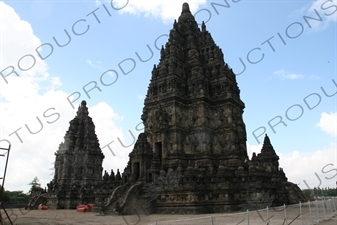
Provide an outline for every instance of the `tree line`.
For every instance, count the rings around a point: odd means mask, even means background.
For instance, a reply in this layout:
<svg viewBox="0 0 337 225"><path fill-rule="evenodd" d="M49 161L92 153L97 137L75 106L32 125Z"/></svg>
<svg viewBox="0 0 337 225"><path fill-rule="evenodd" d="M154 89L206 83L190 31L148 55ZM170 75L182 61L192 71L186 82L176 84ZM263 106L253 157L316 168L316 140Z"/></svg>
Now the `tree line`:
<svg viewBox="0 0 337 225"><path fill-rule="evenodd" d="M317 187L319 188L309 189L302 189L303 194L308 198L310 199L314 199L318 197L332 197L337 196L337 188L333 188L327 187L323 188Z"/></svg>
<svg viewBox="0 0 337 225"><path fill-rule="evenodd" d="M0 190L2 190L1 201L5 204L9 206L19 207L24 206L28 204L33 190L35 190L42 187L41 186L41 185L38 178L36 177L35 177L32 182L28 183L31 187L27 194L26 192L25 194L22 190L15 191L11 191L3 190L0 184Z"/></svg>

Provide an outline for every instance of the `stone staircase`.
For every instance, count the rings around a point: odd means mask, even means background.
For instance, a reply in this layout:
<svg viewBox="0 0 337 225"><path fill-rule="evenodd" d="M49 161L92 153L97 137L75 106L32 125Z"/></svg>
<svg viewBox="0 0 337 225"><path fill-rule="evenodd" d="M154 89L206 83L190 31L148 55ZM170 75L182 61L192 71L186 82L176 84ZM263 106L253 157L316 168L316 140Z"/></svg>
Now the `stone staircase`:
<svg viewBox="0 0 337 225"><path fill-rule="evenodd" d="M130 207L134 203L135 197L134 199L134 194L139 192L140 188L143 183L141 182L137 182L133 185L129 182L125 184L114 189L114 190L108 199L106 204L101 208L101 213L108 214L112 213L125 214L134 214L133 210L132 210L134 208ZM133 208L130 210L127 209Z"/></svg>
<svg viewBox="0 0 337 225"><path fill-rule="evenodd" d="M42 193L42 192L34 196L30 199L30 201L25 208L28 209L37 209L39 203L38 201L43 199L40 198L44 198L48 195L46 193Z"/></svg>

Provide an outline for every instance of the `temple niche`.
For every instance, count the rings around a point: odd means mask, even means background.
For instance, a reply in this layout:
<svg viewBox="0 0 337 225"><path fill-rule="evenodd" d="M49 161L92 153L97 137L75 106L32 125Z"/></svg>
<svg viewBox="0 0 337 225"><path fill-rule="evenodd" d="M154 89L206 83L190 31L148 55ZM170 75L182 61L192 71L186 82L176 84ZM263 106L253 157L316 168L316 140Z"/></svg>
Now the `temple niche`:
<svg viewBox="0 0 337 225"><path fill-rule="evenodd" d="M161 48L159 64L154 65L141 117L144 125L144 132L139 135L123 173L111 171L110 174L102 169L103 154L99 146L92 120L88 115L86 103L82 102L75 117L71 122L63 142L56 153L54 178L48 185L48 205L57 208L74 208L78 204L94 203L100 206L102 211L129 214L142 209L146 213L211 213L243 210L254 207L249 203L261 201L269 206L297 203L305 200L298 186L288 181L284 171L279 167L278 158L267 134L260 154L248 158L246 146L246 129L243 120L244 104L240 98L240 93L235 74L225 61L222 51L215 43L204 23L199 27L189 9L188 3L184 3L180 17L174 22L167 44Z"/></svg>

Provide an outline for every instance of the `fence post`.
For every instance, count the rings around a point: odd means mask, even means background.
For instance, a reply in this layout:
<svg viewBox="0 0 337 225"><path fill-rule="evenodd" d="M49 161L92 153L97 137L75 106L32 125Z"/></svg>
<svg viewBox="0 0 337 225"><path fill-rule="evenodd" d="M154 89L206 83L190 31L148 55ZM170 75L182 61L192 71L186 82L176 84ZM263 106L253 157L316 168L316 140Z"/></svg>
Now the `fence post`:
<svg viewBox="0 0 337 225"><path fill-rule="evenodd" d="M309 205L309 210L310 220L312 216L311 211L311 203L312 202L308 201Z"/></svg>
<svg viewBox="0 0 337 225"><path fill-rule="evenodd" d="M214 225L213 215L211 218L211 225Z"/></svg>
<svg viewBox="0 0 337 225"><path fill-rule="evenodd" d="M303 218L302 213L301 202L301 200L299 204L300 206L300 212L301 220L301 224L303 225Z"/></svg>
<svg viewBox="0 0 337 225"><path fill-rule="evenodd" d="M247 221L248 225L250 225L249 216L249 209L247 209L247 219L248 223Z"/></svg>
<svg viewBox="0 0 337 225"><path fill-rule="evenodd" d="M283 204L284 212L284 220L286 223L284 224L287 224L287 215L286 204Z"/></svg>
<svg viewBox="0 0 337 225"><path fill-rule="evenodd" d="M326 202L326 208L327 216L329 219L330 213L331 210L329 210L329 208L332 209L331 208L330 199L327 199Z"/></svg>
<svg viewBox="0 0 337 225"><path fill-rule="evenodd" d="M317 223L319 220L319 216L318 203L316 198L316 203L317 217Z"/></svg>
<svg viewBox="0 0 337 225"><path fill-rule="evenodd" d="M326 219L326 215L325 206L325 200L323 197L322 203L324 215L324 219Z"/></svg>
<svg viewBox="0 0 337 225"><path fill-rule="evenodd" d="M267 213L267 218L269 218L269 207L268 206L266 207Z"/></svg>

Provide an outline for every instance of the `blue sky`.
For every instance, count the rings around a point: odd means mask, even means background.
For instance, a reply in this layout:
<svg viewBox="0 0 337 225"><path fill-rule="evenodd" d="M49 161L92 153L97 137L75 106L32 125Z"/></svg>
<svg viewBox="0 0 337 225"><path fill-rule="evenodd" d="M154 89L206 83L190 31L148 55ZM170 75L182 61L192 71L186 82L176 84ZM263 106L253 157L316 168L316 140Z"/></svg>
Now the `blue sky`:
<svg viewBox="0 0 337 225"><path fill-rule="evenodd" d="M0 109L0 146L6 146L8 141L12 144L6 189L13 190L29 190L28 183L37 175L43 186L52 179L54 155L81 101L86 100L89 107L89 112L94 121L102 150L106 156L103 166L107 170L119 168L122 172L126 165L133 141L131 133L137 137L142 126L138 126L153 66L159 62L159 47L165 44L174 20L179 17L183 1L147 1L143 0L93 1L0 1L0 90L1 94ZM244 119L247 132L247 146L250 157L252 151L259 152L265 131L280 157L280 166L284 168L289 180L305 188L305 182L311 187L320 185L315 172L322 179L321 187L334 187L336 182L337 110L337 67L336 63L337 15L337 1L239 1L202 0L189 2L191 10L199 24L204 20L208 30L225 55L225 60L237 75L237 80L241 93L241 98L245 104ZM105 147L109 142L115 156ZM14 67L19 76L11 73ZM64 30L70 34L70 42ZM35 134L31 134L26 126L30 128ZM44 60L37 55L36 48L40 54ZM73 101L74 110L68 100ZM44 126L39 125L38 118ZM246 67L244 71L242 61ZM15 130L21 139L16 136ZM58 46L55 39L62 47Z"/></svg>

